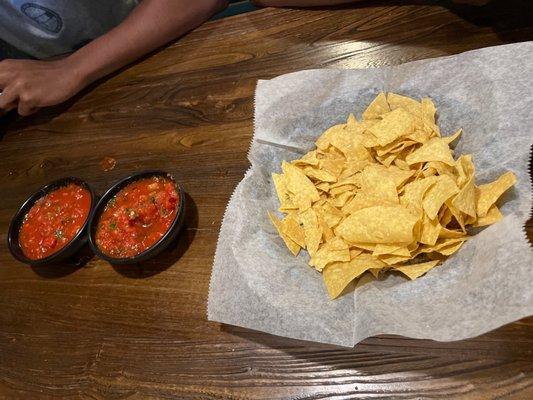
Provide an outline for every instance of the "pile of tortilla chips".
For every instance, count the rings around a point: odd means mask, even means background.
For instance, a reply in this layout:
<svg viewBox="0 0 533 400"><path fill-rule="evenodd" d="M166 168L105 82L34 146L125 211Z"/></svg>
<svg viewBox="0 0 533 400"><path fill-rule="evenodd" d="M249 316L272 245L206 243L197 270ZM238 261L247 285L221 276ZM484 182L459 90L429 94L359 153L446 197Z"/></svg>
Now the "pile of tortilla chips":
<svg viewBox="0 0 533 400"><path fill-rule="evenodd" d="M296 256L303 247L309 252L311 266L321 272L330 297L336 299L355 279L363 276L376 278L386 271L398 271L412 279L419 277L457 251L468 238L466 226L480 227L497 222L502 216L495 203L500 196L516 182L513 172L506 172L494 182L477 186L475 182L475 169L471 155L461 155L455 158L450 145L461 135L461 129L449 137L442 137L435 121L436 107L428 97L419 101L392 93L380 93L365 110L359 122L351 113L346 124L335 125L324 132L316 142L316 149L308 153L300 159L282 163L283 174L271 174L280 202L279 211L287 215L280 221L271 211L270 218L289 249Z"/></svg>

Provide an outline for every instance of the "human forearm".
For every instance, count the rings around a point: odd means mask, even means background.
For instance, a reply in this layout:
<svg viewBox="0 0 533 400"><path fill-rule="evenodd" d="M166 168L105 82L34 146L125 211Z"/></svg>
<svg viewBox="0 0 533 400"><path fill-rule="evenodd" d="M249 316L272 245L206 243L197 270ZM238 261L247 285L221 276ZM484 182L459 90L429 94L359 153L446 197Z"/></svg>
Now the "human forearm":
<svg viewBox="0 0 533 400"><path fill-rule="evenodd" d="M192 2L188 0L143 0L135 10L130 14L126 20L103 36L90 43L68 57L68 61L87 84L100 78L124 66L145 54L182 35L195 28L224 6L227 1L219 0L196 0Z"/></svg>

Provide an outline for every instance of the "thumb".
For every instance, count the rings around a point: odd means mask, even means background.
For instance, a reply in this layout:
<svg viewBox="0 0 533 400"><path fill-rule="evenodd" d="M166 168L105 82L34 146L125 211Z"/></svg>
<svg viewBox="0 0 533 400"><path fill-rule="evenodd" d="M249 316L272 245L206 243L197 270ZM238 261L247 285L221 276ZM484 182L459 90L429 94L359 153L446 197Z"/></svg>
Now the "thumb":
<svg viewBox="0 0 533 400"><path fill-rule="evenodd" d="M12 109L16 108L16 102L17 98L16 94L11 92L7 89L3 90L5 91L0 91L0 111L2 111L6 112Z"/></svg>
<svg viewBox="0 0 533 400"><path fill-rule="evenodd" d="M21 116L27 116L32 114L36 112L40 108L32 106L29 104L19 101L18 108L18 114Z"/></svg>

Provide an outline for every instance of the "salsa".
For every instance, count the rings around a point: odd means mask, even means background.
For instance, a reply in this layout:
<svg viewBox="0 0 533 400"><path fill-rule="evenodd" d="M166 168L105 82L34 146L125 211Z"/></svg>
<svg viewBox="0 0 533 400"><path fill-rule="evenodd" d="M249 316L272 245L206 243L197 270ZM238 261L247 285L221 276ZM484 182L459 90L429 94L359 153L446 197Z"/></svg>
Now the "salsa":
<svg viewBox="0 0 533 400"><path fill-rule="evenodd" d="M19 233L19 243L24 256L34 260L42 259L51 255L58 251L68 244L80 230L87 219L91 208L91 195L88 190L78 185L72 183L57 189L38 199L24 218Z"/></svg>
<svg viewBox="0 0 533 400"><path fill-rule="evenodd" d="M170 227L176 216L180 199L174 182L168 178L155 176L150 178L140 179L128 185L117 193L107 204L98 222L95 239L98 247L104 254L116 258L128 258L138 255L152 246L161 238Z"/></svg>

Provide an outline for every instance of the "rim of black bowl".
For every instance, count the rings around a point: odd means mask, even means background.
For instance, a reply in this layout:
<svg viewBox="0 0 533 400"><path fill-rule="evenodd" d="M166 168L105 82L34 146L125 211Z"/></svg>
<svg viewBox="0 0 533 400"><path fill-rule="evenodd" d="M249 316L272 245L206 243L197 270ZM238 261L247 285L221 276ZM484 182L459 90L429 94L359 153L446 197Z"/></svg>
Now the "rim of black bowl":
<svg viewBox="0 0 533 400"><path fill-rule="evenodd" d="M80 249L86 243L86 230L90 221L97 199L95 193L89 184L85 181L76 177L65 177L46 184L36 191L28 198L24 202L17 211L11 220L8 232L8 247L13 257L22 262L34 266L39 266L57 263L70 257ZM32 259L24 255L20 246L19 239L20 228L24 218L36 202L38 200L50 193L71 183L73 183L82 187L90 192L91 200L91 206L87 217L82 226L76 234L64 247L47 257L39 259Z"/></svg>
<svg viewBox="0 0 533 400"><path fill-rule="evenodd" d="M117 182L105 192L96 205L90 218L88 230L89 242L91 248L97 256L113 265L120 265L140 263L156 256L173 242L181 228L184 221L185 199L184 192L172 174L161 170L148 170L133 174ZM152 177L159 176L170 179L174 184L177 190L179 197L179 205L174 219L167 230L160 239L147 249L133 257L121 258L112 257L102 252L96 243L96 230L102 213L110 199L126 186L138 180Z"/></svg>

